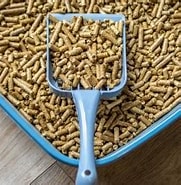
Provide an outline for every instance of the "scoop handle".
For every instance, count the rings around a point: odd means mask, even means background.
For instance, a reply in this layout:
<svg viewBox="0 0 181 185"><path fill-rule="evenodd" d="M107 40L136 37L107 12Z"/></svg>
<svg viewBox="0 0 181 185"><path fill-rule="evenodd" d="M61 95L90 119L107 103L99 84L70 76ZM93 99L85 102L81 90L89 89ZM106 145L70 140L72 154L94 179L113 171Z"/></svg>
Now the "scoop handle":
<svg viewBox="0 0 181 185"><path fill-rule="evenodd" d="M76 185L95 185L97 181L97 174L95 161L94 150L94 139L95 123L97 108L99 103L100 97L100 92L97 90L74 90L72 93L74 101L78 115L78 117L80 128L80 156L78 170L76 178Z"/></svg>

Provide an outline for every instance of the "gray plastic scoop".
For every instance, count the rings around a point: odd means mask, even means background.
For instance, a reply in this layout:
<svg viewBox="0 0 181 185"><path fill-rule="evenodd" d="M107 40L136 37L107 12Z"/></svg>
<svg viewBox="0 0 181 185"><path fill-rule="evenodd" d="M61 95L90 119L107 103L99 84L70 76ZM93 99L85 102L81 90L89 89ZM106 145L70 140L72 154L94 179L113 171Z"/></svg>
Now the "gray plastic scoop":
<svg viewBox="0 0 181 185"><path fill-rule="evenodd" d="M120 14L50 14L58 20L63 21L63 20L70 21L75 16L83 16L83 18L95 20L104 20L106 19L115 21L123 21L124 24L123 29L123 37L122 39L123 43L123 47L120 62L122 62L122 72L121 76L120 83L112 89L102 90L94 90L96 89L89 90L81 89L78 87L77 89L69 90L61 89L58 85L57 81L53 77L53 73L50 53L49 44L50 39L49 36L50 35L49 28L50 23L49 16L47 18L47 61L46 65L47 69L47 78L49 85L54 92L63 97L72 97L76 106L80 128L80 155L78 171L76 179L76 185L95 185L97 181L97 174L95 161L94 150L94 135L95 127L94 127L96 116L97 108L101 97L102 98L111 98L120 94L126 83L127 79L127 73L126 50L126 36L125 19L124 15Z"/></svg>

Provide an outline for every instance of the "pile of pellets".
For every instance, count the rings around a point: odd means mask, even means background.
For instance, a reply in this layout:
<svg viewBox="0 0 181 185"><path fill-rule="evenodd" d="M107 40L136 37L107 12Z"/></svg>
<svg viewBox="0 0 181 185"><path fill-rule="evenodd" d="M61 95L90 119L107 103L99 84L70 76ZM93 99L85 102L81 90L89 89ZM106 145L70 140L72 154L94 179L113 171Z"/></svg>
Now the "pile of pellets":
<svg viewBox="0 0 181 185"><path fill-rule="evenodd" d="M74 105L71 99L62 98L52 93L48 86L45 73L46 69L45 65L46 61L46 16L49 12L58 13L65 13L69 12L80 13L123 13L127 18L126 24L127 28L127 48L128 80L127 84L121 95L113 99L101 101L97 112L97 116L95 126L94 148L96 157L101 158L125 144L181 102L181 2L177 0L139 0L135 1L131 0L96 0L64 0L60 1L32 0L21 1L15 0L1 0L0 5L0 93L6 97L30 123L36 127L43 136L47 139L61 152L70 157L79 158L79 146L80 142L79 133L79 127Z"/></svg>
<svg viewBox="0 0 181 185"><path fill-rule="evenodd" d="M51 53L51 61L50 61L53 65L54 78L59 84L60 88L67 89L77 89L78 86L84 89L110 89L119 84L121 76L121 71L122 41L123 21L102 20L102 21L90 19L83 18L82 16L74 16L71 21L68 22L64 20L59 21L51 15L50 16L51 23L49 28L51 33L49 46Z"/></svg>

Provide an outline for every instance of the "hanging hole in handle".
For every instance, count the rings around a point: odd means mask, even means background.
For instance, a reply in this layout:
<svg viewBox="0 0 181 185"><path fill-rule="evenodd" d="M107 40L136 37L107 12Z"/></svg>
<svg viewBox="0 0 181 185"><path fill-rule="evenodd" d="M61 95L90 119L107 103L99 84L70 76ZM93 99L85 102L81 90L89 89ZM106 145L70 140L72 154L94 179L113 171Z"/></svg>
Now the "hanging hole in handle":
<svg viewBox="0 0 181 185"><path fill-rule="evenodd" d="M85 175L88 176L91 174L91 171L87 169L87 170L84 171Z"/></svg>

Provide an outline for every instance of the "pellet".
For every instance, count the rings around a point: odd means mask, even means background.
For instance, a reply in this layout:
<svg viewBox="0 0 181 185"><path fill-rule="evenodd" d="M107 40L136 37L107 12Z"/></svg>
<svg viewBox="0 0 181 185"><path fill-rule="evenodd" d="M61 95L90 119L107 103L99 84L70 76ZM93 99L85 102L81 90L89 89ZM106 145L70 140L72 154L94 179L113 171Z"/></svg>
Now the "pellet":
<svg viewBox="0 0 181 185"><path fill-rule="evenodd" d="M32 92L31 88L27 86L28 85L21 82L23 81L20 81L20 79L13 78L13 82L18 86L28 93L31 94L32 94Z"/></svg>
<svg viewBox="0 0 181 185"><path fill-rule="evenodd" d="M76 76L75 77L72 83L72 87L75 88L77 87L80 81L80 78Z"/></svg>
<svg viewBox="0 0 181 185"><path fill-rule="evenodd" d="M162 87L151 86L150 89L150 90L154 92L165 93L167 91L166 88Z"/></svg>
<svg viewBox="0 0 181 185"><path fill-rule="evenodd" d="M63 113L62 117L62 121L64 121L74 112L70 109L68 109Z"/></svg>
<svg viewBox="0 0 181 185"><path fill-rule="evenodd" d="M150 126L151 125L151 121L147 119L147 118L142 115L138 118L147 126Z"/></svg>
<svg viewBox="0 0 181 185"><path fill-rule="evenodd" d="M121 140L122 139L127 138L129 136L130 136L131 133L128 131L126 131L119 136Z"/></svg>
<svg viewBox="0 0 181 185"><path fill-rule="evenodd" d="M135 107L139 105L140 105L140 101L138 100L137 100L133 102L127 102L122 105L124 105L123 110L126 111L130 109L135 106ZM126 100L126 97L125 98Z"/></svg>
<svg viewBox="0 0 181 185"><path fill-rule="evenodd" d="M181 85L180 81L174 80L174 85L177 87L181 87Z"/></svg>
<svg viewBox="0 0 181 185"><path fill-rule="evenodd" d="M147 71L146 67L145 69L144 67L140 72L140 73L139 77L138 82L142 80L144 78ZM144 79L144 81L145 81L145 80Z"/></svg>
<svg viewBox="0 0 181 185"><path fill-rule="evenodd" d="M78 31L79 31L81 25L83 20L83 17L81 16L79 16L76 20L75 24L73 28L73 32L76 33Z"/></svg>
<svg viewBox="0 0 181 185"><path fill-rule="evenodd" d="M56 131L52 124L51 123L47 123L47 126L50 131L51 132L55 132Z"/></svg>
<svg viewBox="0 0 181 185"><path fill-rule="evenodd" d="M172 17L173 18L177 18L175 19L180 18L181 18L181 13L175 13L177 14L173 14Z"/></svg>
<svg viewBox="0 0 181 185"><path fill-rule="evenodd" d="M63 46L59 48L59 52L62 53L68 50L68 46L64 45L66 46Z"/></svg>
<svg viewBox="0 0 181 185"><path fill-rule="evenodd" d="M144 110L145 110L145 112L156 114L160 111L156 109L151 107L146 106Z"/></svg>
<svg viewBox="0 0 181 185"><path fill-rule="evenodd" d="M105 31L103 31L101 35L102 37L110 41L114 44L117 45L118 43L115 37L109 33Z"/></svg>
<svg viewBox="0 0 181 185"><path fill-rule="evenodd" d="M41 14L39 14L36 18L30 29L31 32L34 32L39 25L43 18L43 15Z"/></svg>
<svg viewBox="0 0 181 185"><path fill-rule="evenodd" d="M29 115L34 116L36 116L38 114L38 110L28 108L26 111Z"/></svg>
<svg viewBox="0 0 181 185"><path fill-rule="evenodd" d="M8 100L16 106L19 106L20 105L20 101L15 98L15 97L10 94L7 95ZM4 93L5 93L3 90L1 91Z"/></svg>
<svg viewBox="0 0 181 185"><path fill-rule="evenodd" d="M119 59L118 55L113 56L104 58L105 63L107 63L115 61L115 60L119 60Z"/></svg>
<svg viewBox="0 0 181 185"><path fill-rule="evenodd" d="M119 139L119 135L120 135L119 131L119 127L115 127L114 130L114 143L118 144L120 140Z"/></svg>
<svg viewBox="0 0 181 185"><path fill-rule="evenodd" d="M3 95L7 95L7 91L4 89L2 85L0 85L0 93Z"/></svg>
<svg viewBox="0 0 181 185"><path fill-rule="evenodd" d="M76 126L74 124L70 124L72 125L68 128L68 132L71 133L75 132L76 130Z"/></svg>
<svg viewBox="0 0 181 185"><path fill-rule="evenodd" d="M95 87L95 89L100 89L105 85L106 81L107 80L103 79L99 81Z"/></svg>
<svg viewBox="0 0 181 185"><path fill-rule="evenodd" d="M154 67L160 63L163 59L164 57L163 56L159 56L152 64L153 68Z"/></svg>
<svg viewBox="0 0 181 185"><path fill-rule="evenodd" d="M134 113L135 113L143 115L145 114L145 112L137 107L132 107L130 110Z"/></svg>
<svg viewBox="0 0 181 185"><path fill-rule="evenodd" d="M82 88L89 89L91 87L88 82L89 81L85 81L87 80L83 77L80 78L80 84L84 87Z"/></svg>
<svg viewBox="0 0 181 185"><path fill-rule="evenodd" d="M118 75L120 66L120 62L119 61L115 61L113 65L112 76L113 81L114 80L119 79Z"/></svg>
<svg viewBox="0 0 181 185"><path fill-rule="evenodd" d="M19 49L20 45L19 43L13 42L9 42L9 46L13 47L14 48Z"/></svg>
<svg viewBox="0 0 181 185"><path fill-rule="evenodd" d="M117 115L117 113L113 113L110 117L106 122L104 125L104 127L108 129L111 125L115 119Z"/></svg>
<svg viewBox="0 0 181 185"><path fill-rule="evenodd" d="M53 145L57 147L60 146L64 145L65 143L65 141L57 140L56 140L52 142Z"/></svg>
<svg viewBox="0 0 181 185"><path fill-rule="evenodd" d="M0 83L4 80L7 75L9 70L8 67L5 67L0 76Z"/></svg>
<svg viewBox="0 0 181 185"><path fill-rule="evenodd" d="M26 32L25 27L20 27L22 28L19 28L15 30L10 33L10 36L16 36L20 34L25 32L25 30Z"/></svg>
<svg viewBox="0 0 181 185"><path fill-rule="evenodd" d="M11 75L8 79L8 88L9 92L12 92L14 88L13 77Z"/></svg>
<svg viewBox="0 0 181 185"><path fill-rule="evenodd" d="M9 47L7 46L0 46L0 52L3 53L4 53L4 51Z"/></svg>
<svg viewBox="0 0 181 185"><path fill-rule="evenodd" d="M156 64L156 69L159 69L165 66L171 59L172 56L173 58L174 54L175 53L170 53L172 54L167 55L167 57L165 57L157 66Z"/></svg>
<svg viewBox="0 0 181 185"><path fill-rule="evenodd" d="M37 34L33 34L34 43L35 43L35 45L37 46L37 45L40 45L40 40ZM36 48L38 48L36 47ZM36 50L37 50L37 49Z"/></svg>
<svg viewBox="0 0 181 185"><path fill-rule="evenodd" d="M32 79L35 83L36 82L40 76L41 74L45 72L45 69L44 68L40 68L34 75Z"/></svg>
<svg viewBox="0 0 181 185"><path fill-rule="evenodd" d="M62 30L65 34L65 35L69 37L69 38L72 43L76 43L76 39L73 35L67 28L66 26L62 26Z"/></svg>
<svg viewBox="0 0 181 185"><path fill-rule="evenodd" d="M60 136L68 133L68 129L58 129L60 130L56 131L55 135L58 136ZM60 126L60 125L59 124L59 126ZM56 128L56 127L55 126L55 128Z"/></svg>
<svg viewBox="0 0 181 185"><path fill-rule="evenodd" d="M59 52L60 50L60 48L55 45L51 44L49 44L49 48L53 51L55 52Z"/></svg>
<svg viewBox="0 0 181 185"><path fill-rule="evenodd" d="M161 0L157 11L156 17L159 18L161 17L162 11L165 1L166 0Z"/></svg>
<svg viewBox="0 0 181 185"><path fill-rule="evenodd" d="M176 41L176 46L181 47L181 35L179 35Z"/></svg>
<svg viewBox="0 0 181 185"><path fill-rule="evenodd" d="M110 147L111 149L113 145L112 142L109 142L105 144L102 148L103 151L105 151L109 149Z"/></svg>
<svg viewBox="0 0 181 185"><path fill-rule="evenodd" d="M78 55L83 51L81 47L76 47L78 48L73 48L69 53L70 56L73 56Z"/></svg>
<svg viewBox="0 0 181 185"><path fill-rule="evenodd" d="M154 115L154 119L156 120L161 117L165 114L171 109L167 108L163 110L158 112Z"/></svg>
<svg viewBox="0 0 181 185"><path fill-rule="evenodd" d="M27 9L26 12L27 14L31 14L31 10L33 7L34 0L29 0L28 3Z"/></svg>
<svg viewBox="0 0 181 185"><path fill-rule="evenodd" d="M92 36L91 32L87 32L89 31L85 32L80 32L79 35L84 38L91 38Z"/></svg>
<svg viewBox="0 0 181 185"><path fill-rule="evenodd" d="M168 39L166 38L164 38L162 49L161 53L164 54L166 54L168 49Z"/></svg>
<svg viewBox="0 0 181 185"><path fill-rule="evenodd" d="M50 116L44 104L42 104L44 103L40 101L39 104L40 108L42 111L46 119L46 120L50 120Z"/></svg>
<svg viewBox="0 0 181 185"><path fill-rule="evenodd" d="M88 11L87 9L87 13L89 13L93 11L94 4L97 2L95 0L91 0L89 6Z"/></svg>
<svg viewBox="0 0 181 185"><path fill-rule="evenodd" d="M23 13L25 13L26 10L25 7L19 7L21 8L17 8L7 9L1 10L1 13L4 15L9 15L7 16L12 15L19 15Z"/></svg>
<svg viewBox="0 0 181 185"><path fill-rule="evenodd" d="M140 82L135 83L133 87L132 86L132 90L135 90L143 86L144 85L144 81L138 81Z"/></svg>
<svg viewBox="0 0 181 185"><path fill-rule="evenodd" d="M5 22L10 23L18 23L18 17L4 17Z"/></svg>
<svg viewBox="0 0 181 185"><path fill-rule="evenodd" d="M106 119L105 118L101 118L100 122L97 129L98 132L102 132L103 130L104 125L106 121Z"/></svg>
<svg viewBox="0 0 181 185"><path fill-rule="evenodd" d="M64 151L65 151L75 144L75 141L73 140L71 140L69 141L62 146L61 150Z"/></svg>
<svg viewBox="0 0 181 185"><path fill-rule="evenodd" d="M94 141L94 145L97 146L103 146L104 144L103 145L103 140L101 140L96 138Z"/></svg>
<svg viewBox="0 0 181 185"><path fill-rule="evenodd" d="M147 128L147 127L144 123L140 121L139 123L140 129L139 127L140 131L141 131ZM138 131L139 133L139 130Z"/></svg>
<svg viewBox="0 0 181 185"><path fill-rule="evenodd" d="M37 84L41 85L40 84L46 79L46 76L43 72L43 74L41 74L37 80Z"/></svg>
<svg viewBox="0 0 181 185"><path fill-rule="evenodd" d="M32 122L33 118L29 115L22 109L19 110L22 115L30 122Z"/></svg>
<svg viewBox="0 0 181 185"><path fill-rule="evenodd" d="M42 133L42 135L49 138L50 139L54 140L55 139L55 135L52 133L48 131L46 131Z"/></svg>
<svg viewBox="0 0 181 185"><path fill-rule="evenodd" d="M150 48L151 53L152 52L162 43L164 39L164 35L161 35L154 43Z"/></svg>
<svg viewBox="0 0 181 185"><path fill-rule="evenodd" d="M80 154L78 152L74 151L70 151L68 155L69 157L76 158L80 158Z"/></svg>
<svg viewBox="0 0 181 185"><path fill-rule="evenodd" d="M27 62L23 67L23 69L25 69L32 66L42 55L44 53L41 51L39 52L35 55L32 57L32 59Z"/></svg>
<svg viewBox="0 0 181 185"><path fill-rule="evenodd" d="M100 27L100 25L98 21L97 24L96 24L92 34L96 37L99 33Z"/></svg>
<svg viewBox="0 0 181 185"><path fill-rule="evenodd" d="M18 3L11 3L9 7L10 8L24 7L25 6L25 2L20 2Z"/></svg>
<svg viewBox="0 0 181 185"><path fill-rule="evenodd" d="M62 23L60 22L58 22L55 27L55 31L54 31L50 41L51 44L53 44L57 41L59 34L59 33L61 29Z"/></svg>
<svg viewBox="0 0 181 185"><path fill-rule="evenodd" d="M141 26L139 26L138 39L138 46L139 48L143 48L143 46L144 34L143 27Z"/></svg>
<svg viewBox="0 0 181 185"><path fill-rule="evenodd" d="M100 137L100 139L101 139L108 142L112 142L113 143L114 142L114 138L109 136L103 135L103 133Z"/></svg>
<svg viewBox="0 0 181 185"><path fill-rule="evenodd" d="M0 4L0 9L2 9L7 5L9 4L9 0L3 0Z"/></svg>
<svg viewBox="0 0 181 185"><path fill-rule="evenodd" d="M68 135L67 136L67 140L71 140L75 138L75 137L79 137L80 133L79 131L76 131Z"/></svg>

